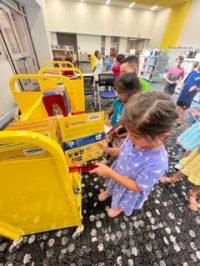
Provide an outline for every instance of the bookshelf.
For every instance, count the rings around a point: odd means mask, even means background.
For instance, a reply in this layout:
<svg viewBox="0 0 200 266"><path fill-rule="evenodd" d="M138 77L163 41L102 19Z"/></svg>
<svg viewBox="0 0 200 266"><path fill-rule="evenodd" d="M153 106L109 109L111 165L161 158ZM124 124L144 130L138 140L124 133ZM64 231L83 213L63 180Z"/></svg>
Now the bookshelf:
<svg viewBox="0 0 200 266"><path fill-rule="evenodd" d="M71 55L74 60L77 60L77 58L74 52L74 48L72 46L60 45L51 45L52 55L53 53L53 59L56 60L65 60L65 59L68 54Z"/></svg>
<svg viewBox="0 0 200 266"><path fill-rule="evenodd" d="M168 61L168 57L167 56L151 55L142 55L140 56L139 67L140 65L139 70L140 76L147 80L151 82L161 82L163 79L163 75L165 72L167 65Z"/></svg>

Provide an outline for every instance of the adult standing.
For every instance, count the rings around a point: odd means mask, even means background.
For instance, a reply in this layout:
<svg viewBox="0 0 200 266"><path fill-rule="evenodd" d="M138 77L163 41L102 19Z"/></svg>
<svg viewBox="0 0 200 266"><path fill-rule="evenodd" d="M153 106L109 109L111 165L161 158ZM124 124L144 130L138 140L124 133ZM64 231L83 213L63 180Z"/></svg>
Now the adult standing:
<svg viewBox="0 0 200 266"><path fill-rule="evenodd" d="M200 62L199 62L196 68L190 72L186 79L185 78L183 89L177 101L177 111L179 115L179 119L178 119L177 123L181 125L184 121L185 113L188 108L190 108L191 105L193 100L197 93L198 92L200 92Z"/></svg>

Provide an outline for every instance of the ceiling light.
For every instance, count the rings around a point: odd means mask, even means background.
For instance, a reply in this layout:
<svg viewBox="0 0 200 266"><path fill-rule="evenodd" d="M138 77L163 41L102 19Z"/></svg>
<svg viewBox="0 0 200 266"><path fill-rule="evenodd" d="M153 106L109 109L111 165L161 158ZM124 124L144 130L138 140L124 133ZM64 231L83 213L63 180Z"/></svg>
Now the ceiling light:
<svg viewBox="0 0 200 266"><path fill-rule="evenodd" d="M81 0L82 3L84 0Z"/></svg>
<svg viewBox="0 0 200 266"><path fill-rule="evenodd" d="M158 6L156 5L154 6L150 9L152 11L158 8Z"/></svg>
<svg viewBox="0 0 200 266"><path fill-rule="evenodd" d="M135 2L132 3L127 7L132 8L135 4Z"/></svg>
<svg viewBox="0 0 200 266"><path fill-rule="evenodd" d="M107 0L106 3L107 6L110 2L110 0Z"/></svg>

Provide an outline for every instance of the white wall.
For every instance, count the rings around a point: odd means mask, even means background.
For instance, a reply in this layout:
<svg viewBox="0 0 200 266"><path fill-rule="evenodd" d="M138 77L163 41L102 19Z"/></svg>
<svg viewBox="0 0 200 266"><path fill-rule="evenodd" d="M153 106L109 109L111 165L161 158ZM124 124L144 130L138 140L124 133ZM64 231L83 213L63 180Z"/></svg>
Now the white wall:
<svg viewBox="0 0 200 266"><path fill-rule="evenodd" d="M160 46L161 41L164 33L166 24L168 20L170 12L170 9L164 9L160 11L155 13L155 18L151 31L151 35L150 39L149 48L159 48Z"/></svg>
<svg viewBox="0 0 200 266"><path fill-rule="evenodd" d="M127 38L120 38L119 47L119 51L118 52L119 54L123 54L127 52L126 50L127 48Z"/></svg>
<svg viewBox="0 0 200 266"><path fill-rule="evenodd" d="M50 35L51 39L50 43L53 45L57 45L58 43L57 37L57 33L55 32L51 32Z"/></svg>
<svg viewBox="0 0 200 266"><path fill-rule="evenodd" d="M44 2L43 0L37 0L37 2L34 1L36 0L31 0L27 1L22 1L25 7L25 11L27 15L28 25L29 23L30 32L33 42L37 57L40 67L44 62L44 61L48 60L52 58L52 55L50 47L50 41L49 30L47 29L46 20L46 14Z"/></svg>
<svg viewBox="0 0 200 266"><path fill-rule="evenodd" d="M79 34L77 35L77 39L78 47L79 51L83 52L87 52L89 54L94 53L95 50L100 50L101 52L101 36L93 35L83 35Z"/></svg>
<svg viewBox="0 0 200 266"><path fill-rule="evenodd" d="M105 35L110 36L133 37L137 37L150 38L155 17L156 13L149 11L139 10L124 8L110 6L93 4L68 0L45 0L46 5L47 17L47 21L49 30L55 32L69 32L81 34Z"/></svg>
<svg viewBox="0 0 200 266"><path fill-rule="evenodd" d="M105 55L110 55L111 41L111 37L110 36L106 36L105 49Z"/></svg>
<svg viewBox="0 0 200 266"><path fill-rule="evenodd" d="M2 74L0 79L1 87L0 107L0 113L5 113L9 111L15 104L15 101L10 89L9 85L9 81L11 77L14 74L10 65L6 58L0 58L0 69L3 70L3 74Z"/></svg>
<svg viewBox="0 0 200 266"><path fill-rule="evenodd" d="M179 45L185 47L189 47L200 48L200 32L199 28L200 22L200 1L198 0L193 0L191 6L188 16L186 19L186 21L180 38Z"/></svg>

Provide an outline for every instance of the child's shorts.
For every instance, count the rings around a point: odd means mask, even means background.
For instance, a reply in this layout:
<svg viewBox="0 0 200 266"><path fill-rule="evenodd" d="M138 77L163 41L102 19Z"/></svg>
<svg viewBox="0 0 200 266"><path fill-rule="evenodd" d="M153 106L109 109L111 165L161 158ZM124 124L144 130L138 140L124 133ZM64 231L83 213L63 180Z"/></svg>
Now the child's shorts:
<svg viewBox="0 0 200 266"><path fill-rule="evenodd" d="M176 106L178 106L185 110L189 108L190 108L191 104L192 103L188 103L181 100L178 100L176 104L178 105Z"/></svg>

